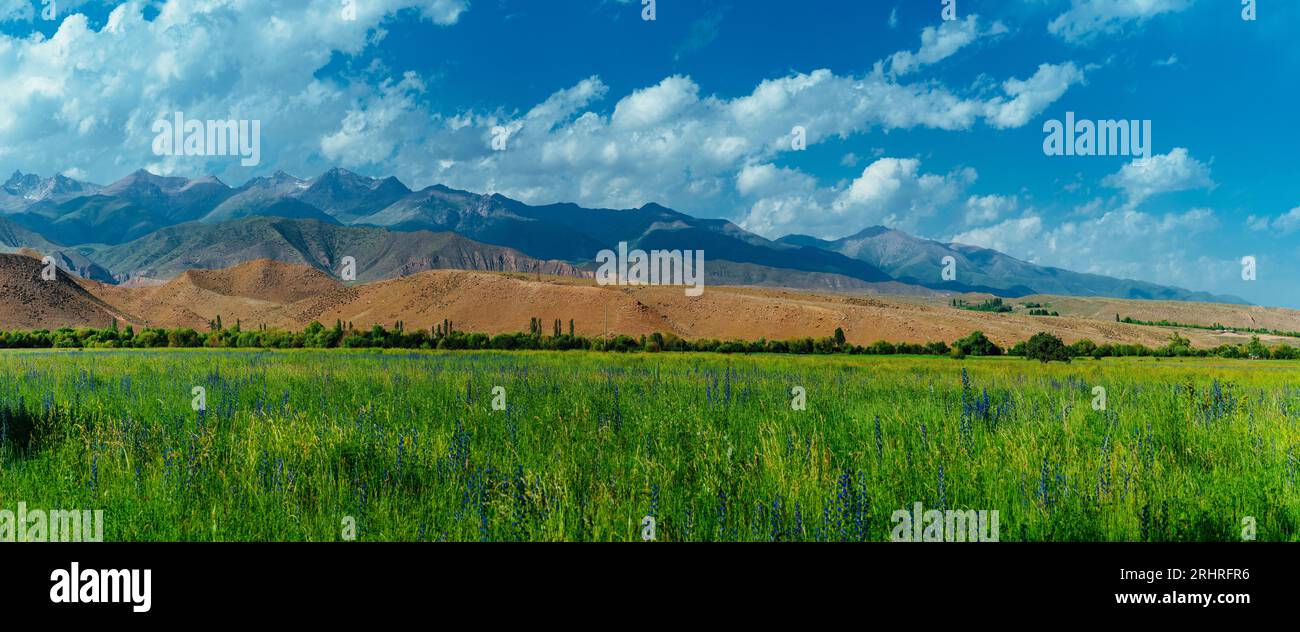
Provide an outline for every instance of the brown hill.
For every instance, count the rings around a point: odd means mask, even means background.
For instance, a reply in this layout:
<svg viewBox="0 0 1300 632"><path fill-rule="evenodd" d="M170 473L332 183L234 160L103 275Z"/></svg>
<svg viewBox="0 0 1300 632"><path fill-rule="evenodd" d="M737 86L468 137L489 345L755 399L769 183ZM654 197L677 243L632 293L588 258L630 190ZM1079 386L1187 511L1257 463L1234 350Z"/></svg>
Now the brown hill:
<svg viewBox="0 0 1300 632"><path fill-rule="evenodd" d="M129 321L153 326L206 328L219 314L224 322L298 329L315 320L328 325L339 319L360 328L403 321L407 328L430 328L450 318L459 330L498 333L526 330L529 319L574 321L576 332L584 335L674 333L685 338L770 339L828 336L839 326L853 343L953 340L979 329L1004 346L1046 330L1070 342L1087 337L1097 343L1132 342L1158 347L1169 339L1171 329L1113 322L1115 312L1156 321L1161 318L1198 323L1254 322L1279 329L1300 330L1300 311L1222 305L1181 303L1033 297L1063 314L1058 317L1032 317L1019 307L1008 315L950 308L947 297L870 295L767 288L709 286L701 297L687 297L681 287L598 287L592 279L458 270L432 270L397 279L347 286L312 268L261 260L222 270L190 270L160 286L131 288L81 281L89 292L69 280L62 285L64 298L37 292L51 289L20 282L23 277L39 279L39 261L0 268L0 281L22 289L27 302L46 306L21 323L26 327L72 324L102 325L107 311L140 316ZM1197 347L1242 342L1248 336L1207 330L1180 329ZM71 304L84 306L55 318L54 306ZM1297 343L1297 339L1265 336L1265 341Z"/></svg>
<svg viewBox="0 0 1300 632"><path fill-rule="evenodd" d="M53 280L42 279L42 272L45 267L39 257L26 254L0 254L0 329L54 329L64 326L91 325L104 327L116 319L124 319L120 312L85 289L76 278L63 269L58 269Z"/></svg>
<svg viewBox="0 0 1300 632"><path fill-rule="evenodd" d="M163 284L144 287L131 287L94 284L92 290L127 313L147 315L140 324L152 326L206 328L209 322L219 316L231 323L240 320L251 323L264 323L288 327L296 326L297 320L285 317L286 308L295 303L329 295L343 286L327 275L311 267L290 265L267 259L260 259L222 270L191 269Z"/></svg>
<svg viewBox="0 0 1300 632"><path fill-rule="evenodd" d="M268 259L259 259L222 270L190 269L166 285L181 285L188 284L224 296L249 298L283 304L291 303L325 294L341 286L339 282L321 271L303 266L295 266Z"/></svg>

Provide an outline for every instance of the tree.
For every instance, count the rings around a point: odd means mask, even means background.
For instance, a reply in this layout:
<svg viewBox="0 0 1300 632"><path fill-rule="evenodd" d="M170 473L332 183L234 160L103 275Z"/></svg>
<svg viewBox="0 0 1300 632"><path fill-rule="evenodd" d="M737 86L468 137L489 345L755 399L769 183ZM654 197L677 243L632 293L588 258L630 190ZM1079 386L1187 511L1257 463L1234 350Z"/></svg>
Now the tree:
<svg viewBox="0 0 1300 632"><path fill-rule="evenodd" d="M966 337L953 342L953 355L957 357L972 356L999 356L1003 354L1002 349L992 342L980 331L975 331Z"/></svg>
<svg viewBox="0 0 1300 632"><path fill-rule="evenodd" d="M1282 344L1272 349L1272 355L1273 359L1284 360L1291 360L1300 359L1300 350L1297 349L1286 344Z"/></svg>
<svg viewBox="0 0 1300 632"><path fill-rule="evenodd" d="M1270 356L1270 352L1267 346L1263 344L1258 336L1253 336L1246 349L1248 356L1253 359L1268 359Z"/></svg>
<svg viewBox="0 0 1300 632"><path fill-rule="evenodd" d="M835 342L837 347L843 347L846 342L846 337L844 332L842 328L837 327L834 332L834 336Z"/></svg>
<svg viewBox="0 0 1300 632"><path fill-rule="evenodd" d="M1171 332L1170 340L1166 347L1161 349L1164 354L1170 356L1185 356L1192 355L1193 350L1189 339L1181 336L1176 332Z"/></svg>
<svg viewBox="0 0 1300 632"><path fill-rule="evenodd" d="M1073 357L1082 357L1093 356L1097 350L1097 345L1089 339L1085 338L1076 342L1069 346L1069 354Z"/></svg>
<svg viewBox="0 0 1300 632"><path fill-rule="evenodd" d="M1045 332L1040 332L1031 337L1025 344L1025 358L1030 359L1036 359L1043 363L1053 361L1070 362L1070 353L1060 338Z"/></svg>

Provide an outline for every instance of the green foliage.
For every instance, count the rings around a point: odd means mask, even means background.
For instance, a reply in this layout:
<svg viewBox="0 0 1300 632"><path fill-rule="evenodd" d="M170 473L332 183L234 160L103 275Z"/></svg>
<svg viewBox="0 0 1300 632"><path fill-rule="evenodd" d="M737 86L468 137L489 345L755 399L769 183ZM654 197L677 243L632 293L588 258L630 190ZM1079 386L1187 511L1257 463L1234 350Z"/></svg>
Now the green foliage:
<svg viewBox="0 0 1300 632"><path fill-rule="evenodd" d="M1049 333L1041 332L1032 336L1025 344L1023 354L1026 359L1035 360L1045 363L1053 361L1070 362L1071 355L1061 339Z"/></svg>
<svg viewBox="0 0 1300 632"><path fill-rule="evenodd" d="M1068 349L1070 357L1092 357L1097 355L1098 346L1092 340L1084 338L1070 345Z"/></svg>
<svg viewBox="0 0 1300 632"><path fill-rule="evenodd" d="M990 340L980 331L975 331L966 337L955 341L952 346L955 354L962 356L998 356L1003 354L1003 350Z"/></svg>
<svg viewBox="0 0 1300 632"><path fill-rule="evenodd" d="M984 301L978 304L970 304L962 299L953 299L951 305L960 309L972 311L999 313L1008 313L1015 310L1012 306L1004 304L1003 299L995 297Z"/></svg>
<svg viewBox="0 0 1300 632"><path fill-rule="evenodd" d="M1173 327L1179 328L1230 332L1237 333L1248 333L1300 338L1300 331L1292 331L1263 328L1231 327L1217 323L1210 325L1182 323L1167 320L1147 321L1126 317L1121 318L1119 314L1116 314L1116 322L1148 326Z"/></svg>
<svg viewBox="0 0 1300 632"><path fill-rule="evenodd" d="M563 351L582 350L620 352L690 352L885 355L922 355L955 357L1003 355L1004 350L978 331L949 344L939 340L925 343L876 341L866 346L851 345L839 327L832 336L783 340L741 340L683 339L671 333L657 333L637 338L618 336L608 338L579 336L562 332L562 321L554 320L547 336L542 318L532 318L529 332L492 334L460 332L449 319L429 330L407 330L401 321L392 329L376 324L365 330L354 329L351 324L338 321L329 330L317 321L297 332L268 328L242 329L241 325L201 333L189 328L168 329L144 328L137 333L133 328L63 328L53 331L0 331L0 349L47 348L260 348L264 349L339 348L351 349L536 350ZM1207 357L1300 360L1300 349L1283 345L1271 349L1256 338L1247 345L1224 345L1214 348L1193 349L1189 340L1174 332L1168 344L1155 350L1138 344L1097 344L1083 339L1066 348L1070 357ZM1019 342L1005 353L1023 358L1026 354L1026 341Z"/></svg>

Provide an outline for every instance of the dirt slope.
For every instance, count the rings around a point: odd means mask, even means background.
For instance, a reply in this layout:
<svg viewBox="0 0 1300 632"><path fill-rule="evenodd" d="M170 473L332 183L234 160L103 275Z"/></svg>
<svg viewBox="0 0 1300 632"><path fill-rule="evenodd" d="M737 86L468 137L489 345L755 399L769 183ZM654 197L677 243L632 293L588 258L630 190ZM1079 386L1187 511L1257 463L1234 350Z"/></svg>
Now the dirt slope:
<svg viewBox="0 0 1300 632"><path fill-rule="evenodd" d="M103 325L108 312L136 315L126 319L138 325L205 328L219 314L224 322L298 329L315 320L328 325L339 319L360 328L403 320L407 329L429 328L450 318L461 331L496 333L526 330L531 317L541 318L548 331L552 320L574 321L577 333L591 336L607 332L637 335L668 331L687 338L770 339L829 335L839 326L853 343L953 340L979 329L1004 346L1022 340L1042 330L1053 333L1070 342L1086 337L1096 342L1135 342L1157 347L1169 339L1170 329L1114 323L1115 312L1145 319L1167 318L1189 322L1244 323L1300 331L1300 312L1289 310L1142 301L1033 297L1063 314L1059 317L1032 317L1023 312L996 314L951 308L943 296L902 297L746 287L707 287L702 297L687 297L680 287L599 287L590 279L454 270L432 270L397 279L346 286L311 268L260 259L224 270L190 270L162 285L150 287L110 286L87 281L62 283L60 291L21 280L25 277L39 279L39 262L29 259L0 269L0 280L15 299L42 306L29 314L6 315L24 327L72 324ZM1241 342L1248 336L1187 328L1179 331L1199 347ZM1271 342L1300 343L1297 339L1264 337Z"/></svg>
<svg viewBox="0 0 1300 632"><path fill-rule="evenodd" d="M26 254L0 254L0 330L54 328L87 324L103 327L121 316L118 311L85 289L76 277L61 269L57 270L54 280L43 280L42 273L44 266L39 257Z"/></svg>

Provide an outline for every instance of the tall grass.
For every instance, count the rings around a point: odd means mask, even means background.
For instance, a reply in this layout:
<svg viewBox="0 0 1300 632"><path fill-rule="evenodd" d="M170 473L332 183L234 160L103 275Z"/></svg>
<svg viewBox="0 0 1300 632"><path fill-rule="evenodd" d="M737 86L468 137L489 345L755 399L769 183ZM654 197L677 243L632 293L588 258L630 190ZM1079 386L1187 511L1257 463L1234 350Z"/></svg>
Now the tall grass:
<svg viewBox="0 0 1300 632"><path fill-rule="evenodd" d="M655 515L658 540L889 540L892 512L922 501L927 509L998 509L1001 540L1239 540L1244 517L1255 517L1260 540L1300 540L1300 369L1284 363L1208 360L1113 359L1047 366L1011 358L957 360L907 357L832 357L553 353L158 350L154 351L0 351L0 507L104 509L106 540L340 540L345 515L355 518L360 540L640 540L642 516ZM791 410L791 388L807 389L807 410ZM193 386L206 388L207 410L191 410ZM1093 386L1107 388L1107 411L1093 410ZM495 386L505 387L506 410L492 410Z"/></svg>

